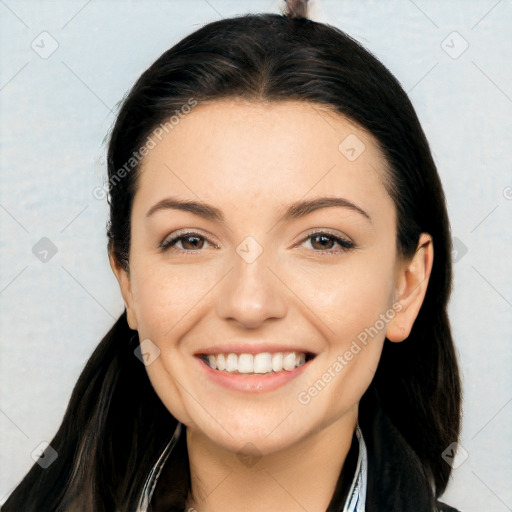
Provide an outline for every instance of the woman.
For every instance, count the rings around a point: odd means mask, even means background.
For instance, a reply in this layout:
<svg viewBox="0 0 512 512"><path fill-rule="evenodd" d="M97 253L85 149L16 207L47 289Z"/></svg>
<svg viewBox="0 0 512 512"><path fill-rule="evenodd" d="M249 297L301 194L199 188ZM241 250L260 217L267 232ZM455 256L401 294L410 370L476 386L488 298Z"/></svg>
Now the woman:
<svg viewBox="0 0 512 512"><path fill-rule="evenodd" d="M4 511L264 510L395 511L456 510L438 501L447 485L452 467L440 455L459 438L461 391L458 368L446 311L451 283L450 231L443 192L429 147L411 103L392 74L366 50L339 29L307 19L306 2L293 2L284 15L251 15L209 23L164 53L139 79L123 102L109 141L109 258L127 308L93 353L76 385L61 426L50 445L59 455L45 470L36 463L3 506Z"/></svg>

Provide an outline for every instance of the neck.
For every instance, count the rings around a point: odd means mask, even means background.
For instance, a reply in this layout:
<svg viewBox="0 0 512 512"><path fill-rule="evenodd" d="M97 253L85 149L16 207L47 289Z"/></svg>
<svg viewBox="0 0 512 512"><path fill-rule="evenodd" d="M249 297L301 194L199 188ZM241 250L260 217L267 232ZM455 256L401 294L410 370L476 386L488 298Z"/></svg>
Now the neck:
<svg viewBox="0 0 512 512"><path fill-rule="evenodd" d="M186 510L195 510L199 512L216 512L228 510L242 510L249 512L276 510L289 512L318 511L325 511L330 502L352 441L357 421L357 405L337 421L294 444L282 450L254 459L242 457L217 445L200 433L187 430L187 447L190 465L191 485L191 493L188 498Z"/></svg>

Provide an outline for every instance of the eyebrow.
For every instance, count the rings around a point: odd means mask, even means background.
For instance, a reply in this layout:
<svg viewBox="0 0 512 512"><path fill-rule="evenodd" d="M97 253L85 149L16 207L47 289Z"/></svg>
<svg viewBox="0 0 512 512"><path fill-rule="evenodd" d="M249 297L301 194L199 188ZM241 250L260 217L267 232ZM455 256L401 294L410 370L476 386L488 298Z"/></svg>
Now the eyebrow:
<svg viewBox="0 0 512 512"><path fill-rule="evenodd" d="M368 219L371 223L370 215L360 207L348 200L340 197L319 197L309 200L300 200L290 204L284 213L278 221L287 221L303 217L317 210L330 207L342 207L356 212ZM203 202L190 200L183 200L169 197L158 202L149 209L146 215L147 218L159 211L172 209L190 212L205 219L225 224L225 217L222 211L216 207Z"/></svg>

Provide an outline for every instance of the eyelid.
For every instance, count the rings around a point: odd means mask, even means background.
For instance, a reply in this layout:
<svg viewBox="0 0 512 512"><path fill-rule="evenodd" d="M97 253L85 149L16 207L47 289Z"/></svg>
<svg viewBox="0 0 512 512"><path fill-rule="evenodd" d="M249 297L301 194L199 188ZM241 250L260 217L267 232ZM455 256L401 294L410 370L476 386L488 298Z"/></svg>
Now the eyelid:
<svg viewBox="0 0 512 512"><path fill-rule="evenodd" d="M162 249L170 249L178 240L187 236L196 236L203 239L215 248L219 247L218 243L213 240L211 235L206 235L199 229L188 228L184 228L173 232L164 238L164 240L158 245ZM174 250L188 253L195 252L202 252L200 251L195 251L180 249L179 248Z"/></svg>
<svg viewBox="0 0 512 512"><path fill-rule="evenodd" d="M324 234L331 235L335 237L339 238L351 243L354 243L352 239L349 236L342 232L328 228L312 228L306 232L305 238L301 238L301 240L307 239L307 238L317 234Z"/></svg>
<svg viewBox="0 0 512 512"><path fill-rule="evenodd" d="M335 242L340 246L337 250L331 249L322 250L312 249L315 254L335 255L356 248L356 244L350 237L343 233L327 228L313 228L306 233L298 242L293 245L294 249L300 246L305 242L316 235L327 235L334 239Z"/></svg>

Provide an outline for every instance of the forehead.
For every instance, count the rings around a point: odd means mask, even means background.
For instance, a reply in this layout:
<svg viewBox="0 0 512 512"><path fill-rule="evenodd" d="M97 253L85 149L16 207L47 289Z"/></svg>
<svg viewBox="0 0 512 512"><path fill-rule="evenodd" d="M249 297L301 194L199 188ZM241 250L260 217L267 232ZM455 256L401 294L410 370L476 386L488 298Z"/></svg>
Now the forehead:
<svg viewBox="0 0 512 512"><path fill-rule="evenodd" d="M153 138L156 144L143 159L135 202L148 204L163 198L168 194L190 199L200 199L216 204L235 205L252 201L285 203L305 197L330 194L348 196L356 202L370 203L376 207L390 207L390 199L383 185L385 161L373 136L346 118L319 105L300 102L258 103L233 100L222 100L196 106L158 140Z"/></svg>

